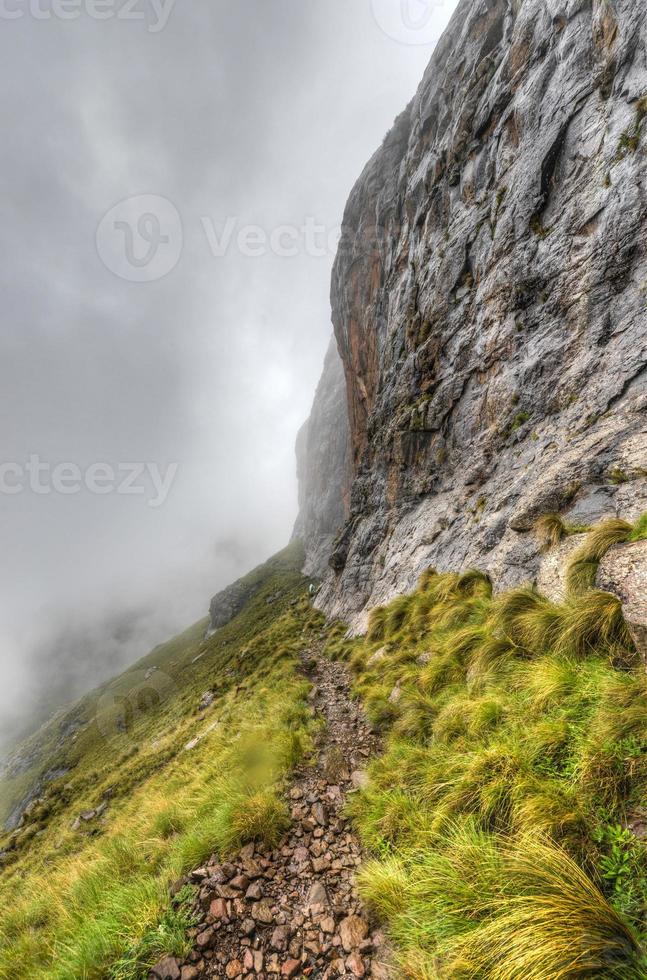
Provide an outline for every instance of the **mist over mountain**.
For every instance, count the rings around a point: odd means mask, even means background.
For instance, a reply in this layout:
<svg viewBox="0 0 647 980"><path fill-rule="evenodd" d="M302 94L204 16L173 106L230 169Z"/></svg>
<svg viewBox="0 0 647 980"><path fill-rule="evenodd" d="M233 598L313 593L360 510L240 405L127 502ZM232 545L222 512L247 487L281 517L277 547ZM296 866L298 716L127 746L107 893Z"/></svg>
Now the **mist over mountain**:
<svg viewBox="0 0 647 980"><path fill-rule="evenodd" d="M156 642L203 614L211 594L285 544L298 511L293 444L308 409L330 333L329 280L344 202L357 170L414 90L431 48L402 45L384 32L369 3L294 4L167 4L161 26L151 6L143 18L78 16L35 19L25 7L4 23L0 46L6 79L0 98L9 137L0 149L5 206L0 234L4 318L0 341L1 434L7 491L0 494L3 561L0 576L0 718L8 731L41 698L40 681L61 675L73 694L147 649L133 638L120 650L110 625L126 609L146 609L135 632L142 644ZM176 263L165 275L143 282L116 275L99 233L116 204L153 194L179 216L181 241ZM95 465L178 466L168 494L156 507L151 480L140 481L144 495L90 492L84 479ZM76 466L83 476L77 493L49 489L13 491L18 475L35 455L47 468ZM454 6L447 1L433 14L436 38ZM146 259L147 242L134 231L135 258ZM128 245L118 230L114 248ZM247 247L262 234L265 247Z"/></svg>

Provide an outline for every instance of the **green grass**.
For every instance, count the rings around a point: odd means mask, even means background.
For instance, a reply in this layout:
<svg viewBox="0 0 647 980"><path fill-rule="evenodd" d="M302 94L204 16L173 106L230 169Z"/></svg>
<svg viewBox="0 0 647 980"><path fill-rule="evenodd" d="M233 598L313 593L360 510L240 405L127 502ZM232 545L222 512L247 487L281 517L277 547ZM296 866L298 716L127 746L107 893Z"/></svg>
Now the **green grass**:
<svg viewBox="0 0 647 980"><path fill-rule="evenodd" d="M296 672L297 654L320 633L322 618L312 611L299 570L302 555L293 547L258 574L258 593L232 622L205 641L203 622L155 651L129 672L85 699L71 713L86 723L77 739L58 746L50 726L30 743L40 753L33 768L52 765L52 743L56 762L71 767L70 775L48 787L45 797L19 831L0 843L11 848L0 881L0 977L10 980L69 980L81 978L141 979L161 956L186 952L191 913L186 895L171 903L168 885L215 853L223 856L253 839L274 847L287 825L288 815L282 796L283 783L291 768L310 751L312 721L306 698L308 686ZM73 818L102 801L109 803L104 815L73 831ZM155 688L160 698L148 698L142 676L153 665L166 679ZM123 698L134 706L126 731L112 718L115 698L123 721ZM215 704L206 712L197 713L199 698L208 688L216 692ZM184 748L198 737L194 749Z"/></svg>
<svg viewBox="0 0 647 980"><path fill-rule="evenodd" d="M570 558L566 571L566 584L569 594L578 594L594 587L599 564L601 560L609 549L615 544L627 542L634 531L634 527L626 521L618 519L609 519L597 525L587 534L584 542Z"/></svg>
<svg viewBox="0 0 647 980"><path fill-rule="evenodd" d="M634 542L647 539L647 512L642 515L634 525L628 539L629 541Z"/></svg>
<svg viewBox="0 0 647 980"><path fill-rule="evenodd" d="M471 978L481 980L550 980L587 977L647 980L644 954L647 901L647 846L626 828L647 797L647 681L615 596L593 589L598 562L613 543L647 538L647 515L633 525L613 520L590 530L570 563L568 599L554 604L528 585L497 596L482 569L442 575L427 569L414 592L372 612L367 637L351 640L343 623L326 626L328 654L348 662L355 676L354 691L385 740L383 754L372 762L368 786L351 796L348 810L372 856L360 874L361 893L390 929L402 978ZM305 683L296 672L297 655L322 636L323 618L312 610L299 569L303 555L294 546L252 573L248 604L230 623L205 640L206 621L196 624L42 728L23 748L30 761L27 771L0 784L0 813L7 814L35 780L53 766L69 772L47 786L20 829L0 840L6 851L0 874L0 979L9 980L141 980L162 955L185 955L192 917L190 888L170 899L169 885L213 854L226 855L252 839L274 847L289 822L282 792L292 767L310 753L314 725ZM551 514L541 530L546 548L573 530ZM72 829L76 816L105 803L105 813ZM211 708L198 712L198 703L207 689L216 695ZM344 761L331 753L326 763L333 776Z"/></svg>
<svg viewBox="0 0 647 980"><path fill-rule="evenodd" d="M353 796L348 810L373 858L361 873L361 892L387 924L397 946L399 975L407 978L458 977L542 980L589 976L647 978L644 955L647 896L647 846L622 829L647 798L647 681L614 596L593 589L555 605L529 586L493 597L487 578L472 572L463 576L431 572L421 578L418 590L371 617L374 628L364 639L347 640L342 625L329 632L328 655L348 661L355 675L355 691L385 738L385 753L371 765L368 787ZM590 555L635 532L618 522L594 533ZM402 693L396 703L388 699L396 684Z"/></svg>

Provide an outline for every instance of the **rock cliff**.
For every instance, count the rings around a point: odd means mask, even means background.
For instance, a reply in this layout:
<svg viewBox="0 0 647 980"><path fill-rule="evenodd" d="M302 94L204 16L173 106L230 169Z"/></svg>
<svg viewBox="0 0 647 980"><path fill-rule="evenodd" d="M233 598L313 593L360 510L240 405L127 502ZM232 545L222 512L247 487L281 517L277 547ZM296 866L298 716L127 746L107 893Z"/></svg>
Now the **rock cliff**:
<svg viewBox="0 0 647 980"><path fill-rule="evenodd" d="M320 568L334 524L341 525L318 602L324 610L361 626L367 609L412 586L423 567L487 569L501 588L537 576L538 550L531 526L542 512L559 511L576 524L619 513L631 519L647 506L647 176L647 27L643 0L461 0L449 27L437 47L417 93L359 179L348 202L332 284L332 319L346 377L352 479L347 520L342 523L345 449L337 435L343 397L337 374L327 366L301 444L302 509L299 523L311 568Z"/></svg>
<svg viewBox="0 0 647 980"><path fill-rule="evenodd" d="M323 373L316 392L311 415L298 434L296 448L299 489L299 513L293 536L307 542L305 574L321 578L326 574L334 537L348 515L350 479L351 475L349 455L350 445L344 369L333 337L326 354Z"/></svg>

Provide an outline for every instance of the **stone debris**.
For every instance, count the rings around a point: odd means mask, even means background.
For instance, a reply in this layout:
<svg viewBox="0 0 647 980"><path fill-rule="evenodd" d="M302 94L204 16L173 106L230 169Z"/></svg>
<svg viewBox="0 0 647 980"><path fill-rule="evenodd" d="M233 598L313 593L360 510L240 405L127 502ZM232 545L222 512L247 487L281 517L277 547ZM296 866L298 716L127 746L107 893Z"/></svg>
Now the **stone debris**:
<svg viewBox="0 0 647 980"><path fill-rule="evenodd" d="M230 861L220 862L215 857L181 881L191 881L198 889L196 909L200 923L189 932L193 948L185 961L165 956L150 973L150 980L200 980L204 978L225 978L229 980L268 980L305 977L320 980L339 977L387 978L388 952L382 932L374 924L356 892L355 875L363 857L360 844L344 814L346 795L366 783L365 761L379 746L358 705L349 698L348 677L344 666L308 652L301 657L315 690L310 704L326 719L327 728L319 737L316 764L298 768L287 796L293 822L286 836L273 851L248 844ZM346 764L331 776L328 762L333 754Z"/></svg>
<svg viewBox="0 0 647 980"><path fill-rule="evenodd" d="M211 691L206 691L202 696L198 705L198 711L203 711L207 709L212 706L215 700L215 694Z"/></svg>

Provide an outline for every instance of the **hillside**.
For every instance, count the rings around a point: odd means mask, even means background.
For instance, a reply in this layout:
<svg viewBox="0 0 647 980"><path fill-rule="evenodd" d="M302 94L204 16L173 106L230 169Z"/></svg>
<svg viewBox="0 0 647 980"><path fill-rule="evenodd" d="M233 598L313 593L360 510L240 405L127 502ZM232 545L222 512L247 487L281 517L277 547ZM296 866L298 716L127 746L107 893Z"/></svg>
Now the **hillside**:
<svg viewBox="0 0 647 980"><path fill-rule="evenodd" d="M598 576L610 554L647 547L647 518L634 525L613 521L584 532L545 522L536 531L548 557L574 536L578 545L565 567L566 598L552 603L529 585L493 596L491 580L481 572L443 573L427 569L416 590L372 611L367 636L351 639L344 623L327 622L311 606L310 583L297 572L304 554L293 546L236 584L249 598L228 623L206 633L206 620L152 653L129 672L86 698L23 748L42 791L1 843L0 976L174 980L207 977L333 976L506 978L647 977L647 861L646 674L618 597L591 586L590 565ZM6 812L15 805L16 785L0 783Z"/></svg>
<svg viewBox="0 0 647 980"><path fill-rule="evenodd" d="M0 795L5 820L31 785L42 787L15 829L0 840L0 977L143 977L162 951L178 952L186 947L184 929L192 918L184 906L173 910L169 904L168 885L219 848L230 850L239 840L257 837L271 842L285 819L284 807L274 792L285 774L309 747L311 721L304 698L307 686L295 671L296 655L320 627L320 616L311 612L306 583L298 571L304 557L299 546L293 546L255 572L256 594L234 620L206 640L207 619L155 650L125 674L86 697L62 717L57 717L20 749L11 774L0 782Z"/></svg>
<svg viewBox="0 0 647 980"><path fill-rule="evenodd" d="M647 23L640 0L461 0L419 88L360 177L348 202L332 285L333 337L309 418L298 435L299 513L291 546L214 596L207 617L51 720L15 750L0 779L0 977L4 980L258 980L351 977L385 980L647 980L647 257L645 173L647 94Z"/></svg>

